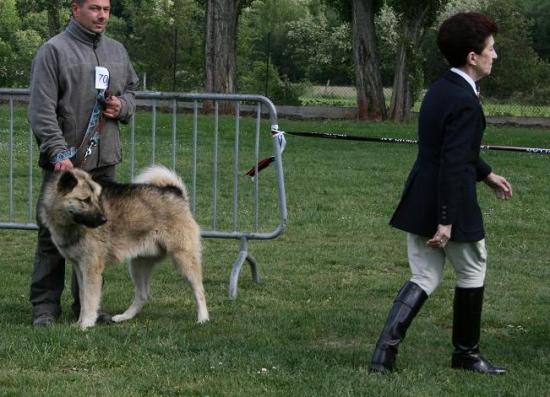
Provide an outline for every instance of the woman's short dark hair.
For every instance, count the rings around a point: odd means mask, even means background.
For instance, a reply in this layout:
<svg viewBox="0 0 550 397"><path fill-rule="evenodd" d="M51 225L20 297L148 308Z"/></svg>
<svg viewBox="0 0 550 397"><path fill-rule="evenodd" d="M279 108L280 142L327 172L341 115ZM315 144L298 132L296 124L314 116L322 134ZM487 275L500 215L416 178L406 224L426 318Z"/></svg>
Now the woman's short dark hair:
<svg viewBox="0 0 550 397"><path fill-rule="evenodd" d="M498 32L498 27L494 21L488 17L480 13L474 12L466 12L462 13L458 13L445 20L439 29L437 42L440 50L451 66L458 67L465 65L467 61L467 55L472 51L478 54L482 52L489 36L494 35Z"/></svg>

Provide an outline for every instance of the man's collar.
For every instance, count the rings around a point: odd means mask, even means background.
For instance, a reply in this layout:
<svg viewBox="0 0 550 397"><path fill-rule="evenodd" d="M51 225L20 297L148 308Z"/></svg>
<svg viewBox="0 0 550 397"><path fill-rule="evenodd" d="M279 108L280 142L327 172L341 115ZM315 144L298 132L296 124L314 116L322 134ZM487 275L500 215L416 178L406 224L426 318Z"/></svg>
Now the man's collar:
<svg viewBox="0 0 550 397"><path fill-rule="evenodd" d="M102 35L101 33L97 33L90 31L82 26L80 23L73 18L71 18L67 27L66 30L68 32L72 35L77 39L88 44L93 45L97 45L101 41Z"/></svg>

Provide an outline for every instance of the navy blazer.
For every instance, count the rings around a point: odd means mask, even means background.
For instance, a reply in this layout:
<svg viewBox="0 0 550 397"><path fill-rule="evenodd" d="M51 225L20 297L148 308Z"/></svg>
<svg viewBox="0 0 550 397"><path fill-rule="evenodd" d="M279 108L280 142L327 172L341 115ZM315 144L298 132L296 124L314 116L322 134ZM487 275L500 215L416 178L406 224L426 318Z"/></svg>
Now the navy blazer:
<svg viewBox="0 0 550 397"><path fill-rule="evenodd" d="M481 211L477 202L476 184L488 176L492 169L480 157L480 147L485 124L485 119L479 99L468 82L458 74L448 71L428 89L421 106L418 123L418 155L406 182L402 196L390 222L392 226L411 233L431 238L436 232L438 224L452 224L451 240L465 242L480 241L485 235Z"/></svg>

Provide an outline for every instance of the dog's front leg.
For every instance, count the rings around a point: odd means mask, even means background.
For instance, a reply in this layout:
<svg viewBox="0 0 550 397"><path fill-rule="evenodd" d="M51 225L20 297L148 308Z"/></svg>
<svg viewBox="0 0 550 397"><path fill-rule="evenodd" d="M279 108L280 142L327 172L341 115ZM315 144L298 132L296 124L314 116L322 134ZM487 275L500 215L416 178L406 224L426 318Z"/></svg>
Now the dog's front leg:
<svg viewBox="0 0 550 397"><path fill-rule="evenodd" d="M81 329L84 330L94 326L96 322L101 299L102 281L102 276L104 265L102 261L96 258L81 266L82 282L80 286L81 310L78 323Z"/></svg>
<svg viewBox="0 0 550 397"><path fill-rule="evenodd" d="M82 311L81 308L81 302L83 302L83 288L80 287L83 285L83 273L81 267L80 267L78 262L73 262L73 271L75 274L77 279L78 301L80 308L80 310L78 316L77 323L75 324L79 325Z"/></svg>

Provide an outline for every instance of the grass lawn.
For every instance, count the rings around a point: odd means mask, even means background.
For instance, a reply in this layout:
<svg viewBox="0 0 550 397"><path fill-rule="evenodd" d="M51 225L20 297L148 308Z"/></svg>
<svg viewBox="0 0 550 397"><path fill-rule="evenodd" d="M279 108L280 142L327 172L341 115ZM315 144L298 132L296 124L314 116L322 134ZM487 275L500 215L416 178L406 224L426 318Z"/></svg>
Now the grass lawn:
<svg viewBox="0 0 550 397"><path fill-rule="evenodd" d="M368 374L370 355L396 292L409 275L404 234L387 226L416 153L413 145L325 140L288 136L284 162L289 216L286 232L276 240L251 242L250 249L260 264L261 284L251 282L249 268L242 269L237 300L228 299L227 288L230 269L239 249L237 241L205 239L203 253L205 285L212 320L204 326L195 325L196 313L190 289L166 262L153 275L152 298L138 317L124 324L102 326L83 332L71 325L69 290L63 294L64 314L52 329L34 329L31 325L28 292L35 242L35 232L0 230L0 396L70 396L161 396L550 396L550 347L549 340L550 270L547 248L550 217L548 173L550 156L488 151L483 156L496 172L508 177L514 187L514 198L508 202L498 201L484 185L478 188L486 225L489 260L481 345L483 353L494 362L506 366L510 372L502 377L489 377L450 369L454 275L448 266L443 284L429 299L411 327L398 357L399 372L386 377ZM282 130L335 131L376 136L415 138L415 124L370 123L278 120ZM483 141L488 144L550 147L550 130L489 127ZM103 305L110 313L125 310L134 292L124 265L107 268ZM0 124L0 219L6 220L6 126ZM150 151L148 114L138 115L138 156L145 165ZM178 167L189 185L189 147L179 147ZM15 187L24 189L26 172L25 155L17 155ZM15 146L18 153L25 153L25 115L21 109L15 126L22 141ZM199 173L198 198L207 203L210 170ZM169 140L168 115L159 115L158 138ZM16 216L25 217L24 195L16 195ZM162 162L169 150L169 144L158 144L157 160ZM246 126L254 123L243 119L243 142L254 142ZM128 176L128 154L118 173L123 180ZM198 208L201 225L208 222L207 210ZM221 119L222 129L233 130L232 120ZM243 158L238 168L245 173L251 159ZM272 166L261 174L267 181L275 174ZM268 209L274 192L265 187ZM229 134L221 139L230 148L232 140ZM272 218L267 216L264 224L271 226ZM250 183L243 175L242 186ZM0 109L0 123L6 119Z"/></svg>

